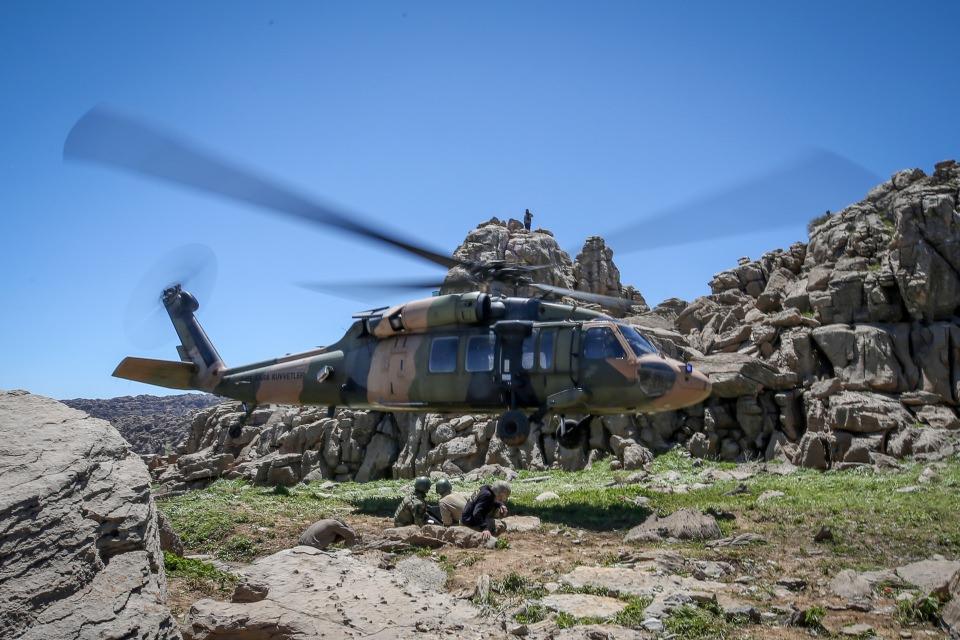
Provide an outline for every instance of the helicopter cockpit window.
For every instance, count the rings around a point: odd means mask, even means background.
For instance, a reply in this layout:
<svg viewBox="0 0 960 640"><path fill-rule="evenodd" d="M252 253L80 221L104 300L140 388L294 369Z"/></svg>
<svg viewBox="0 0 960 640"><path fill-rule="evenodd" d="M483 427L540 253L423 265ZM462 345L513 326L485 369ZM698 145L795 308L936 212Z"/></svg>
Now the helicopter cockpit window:
<svg viewBox="0 0 960 640"><path fill-rule="evenodd" d="M553 365L554 347L557 331L554 329L540 331L539 356L539 365L541 370L549 370Z"/></svg>
<svg viewBox="0 0 960 640"><path fill-rule="evenodd" d="M625 358L626 354L621 344L613 332L609 327L594 327L587 330L584 342L583 352L585 358L592 359Z"/></svg>
<svg viewBox="0 0 960 640"><path fill-rule="evenodd" d="M459 343L459 338L455 337L439 337L433 339L431 346L429 365L429 371L432 373L447 373L454 372L457 367L457 355Z"/></svg>
<svg viewBox="0 0 960 640"><path fill-rule="evenodd" d="M628 325L619 325L620 331L629 344L631 348L637 356L656 354L657 350L642 334L633 327Z"/></svg>
<svg viewBox="0 0 960 640"><path fill-rule="evenodd" d="M488 372L493 370L494 364L494 336L491 332L490 334L479 336L471 336L467 341L466 364L466 370L469 372Z"/></svg>
<svg viewBox="0 0 960 640"><path fill-rule="evenodd" d="M535 353L536 333L532 333L531 335L524 338L522 345L522 350L521 367L525 370L530 370L534 368L535 364Z"/></svg>

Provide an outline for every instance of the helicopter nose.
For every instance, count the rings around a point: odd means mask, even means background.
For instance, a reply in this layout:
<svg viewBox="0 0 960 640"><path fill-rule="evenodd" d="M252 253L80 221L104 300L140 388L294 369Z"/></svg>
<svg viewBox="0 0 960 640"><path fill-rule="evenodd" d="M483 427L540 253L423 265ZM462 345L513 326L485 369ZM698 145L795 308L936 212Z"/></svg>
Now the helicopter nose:
<svg viewBox="0 0 960 640"><path fill-rule="evenodd" d="M674 367L677 374L670 389L662 396L655 400L652 407L656 410L675 410L696 404L705 400L709 397L712 390L712 385L706 375L694 369L690 364L672 360L667 360Z"/></svg>

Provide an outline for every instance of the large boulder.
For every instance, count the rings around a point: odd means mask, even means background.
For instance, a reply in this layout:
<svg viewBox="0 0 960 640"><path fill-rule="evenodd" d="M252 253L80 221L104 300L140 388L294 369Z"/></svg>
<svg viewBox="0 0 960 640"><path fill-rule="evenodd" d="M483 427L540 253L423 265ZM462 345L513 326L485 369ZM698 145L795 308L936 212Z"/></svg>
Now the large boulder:
<svg viewBox="0 0 960 640"><path fill-rule="evenodd" d="M260 559L242 570L245 581L261 585L259 600L251 602L224 602L208 599L199 600L191 608L185 624L184 635L187 640L211 640L225 638L238 640L377 637L430 639L435 638L494 636L499 629L491 619L485 619L471 604L417 581L409 580L401 572L390 572L360 561L343 552L329 553L309 547L299 546Z"/></svg>
<svg viewBox="0 0 960 640"><path fill-rule="evenodd" d="M629 543L642 542L655 542L667 540L710 540L720 538L721 532L714 517L691 509L681 509L668 516L661 518L655 514L651 514L643 523L633 528L626 534L624 541Z"/></svg>
<svg viewBox="0 0 960 640"><path fill-rule="evenodd" d="M104 638L171 639L180 637L174 620L165 605L166 587L155 506L150 493L150 479L146 466L111 425L55 401L21 391L0 392L0 532L0 637L29 639L70 638Z"/></svg>

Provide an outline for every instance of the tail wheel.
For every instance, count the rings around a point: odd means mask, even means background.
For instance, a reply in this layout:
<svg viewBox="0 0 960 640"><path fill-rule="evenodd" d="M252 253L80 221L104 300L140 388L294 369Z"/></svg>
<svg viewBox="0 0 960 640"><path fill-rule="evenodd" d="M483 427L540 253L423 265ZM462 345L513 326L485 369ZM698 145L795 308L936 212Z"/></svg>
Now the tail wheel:
<svg viewBox="0 0 960 640"><path fill-rule="evenodd" d="M497 437L510 446L515 447L523 444L527 439L530 433L530 425L528 417L522 412L518 410L507 410L499 419L497 425Z"/></svg>
<svg viewBox="0 0 960 640"><path fill-rule="evenodd" d="M561 446L565 448L572 449L582 446L587 431L575 420L570 419L566 419L562 421L561 425L555 433L555 437Z"/></svg>

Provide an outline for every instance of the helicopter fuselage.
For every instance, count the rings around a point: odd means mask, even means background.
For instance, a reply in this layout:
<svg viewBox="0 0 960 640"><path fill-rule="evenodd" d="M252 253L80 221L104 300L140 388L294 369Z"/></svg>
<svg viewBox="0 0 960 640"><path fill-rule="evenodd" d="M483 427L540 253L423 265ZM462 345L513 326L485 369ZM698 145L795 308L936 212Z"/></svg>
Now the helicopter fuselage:
<svg viewBox="0 0 960 640"><path fill-rule="evenodd" d="M359 315L341 340L327 347L234 368L225 368L192 313L198 305L188 292L177 292L164 302L183 343L179 349L184 363L169 363L192 368L189 380L181 378L181 384L253 405L278 404L341 406L389 411L499 413L510 410L600 415L677 409L703 400L711 393L708 379L689 365L662 356L637 330L594 310L535 299L500 297L478 292L437 296ZM156 383L125 367L126 359L114 375Z"/></svg>

